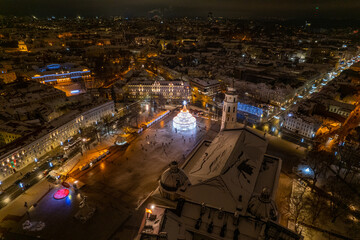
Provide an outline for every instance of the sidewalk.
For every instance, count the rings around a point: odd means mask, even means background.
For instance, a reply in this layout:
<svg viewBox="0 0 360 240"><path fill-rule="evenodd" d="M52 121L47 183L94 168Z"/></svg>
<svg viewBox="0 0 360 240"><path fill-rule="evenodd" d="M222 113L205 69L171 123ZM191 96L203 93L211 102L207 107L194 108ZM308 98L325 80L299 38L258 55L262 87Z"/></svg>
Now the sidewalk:
<svg viewBox="0 0 360 240"><path fill-rule="evenodd" d="M31 217L31 213L34 208L33 205L38 202L48 193L54 188L54 185L50 183L44 179L26 191L6 206L0 209L0 235L1 237L5 230L13 228L18 225L20 221L23 221L26 214L27 209L30 214L27 215ZM28 208L23 205L27 202ZM11 201L11 199L8 200Z"/></svg>

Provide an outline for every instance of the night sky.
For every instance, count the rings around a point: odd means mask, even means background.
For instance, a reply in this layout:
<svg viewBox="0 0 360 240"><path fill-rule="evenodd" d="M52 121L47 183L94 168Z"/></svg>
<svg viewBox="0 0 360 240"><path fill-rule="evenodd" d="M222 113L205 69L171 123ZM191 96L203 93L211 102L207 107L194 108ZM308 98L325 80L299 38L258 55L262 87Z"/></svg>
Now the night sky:
<svg viewBox="0 0 360 240"><path fill-rule="evenodd" d="M360 0L260 0L0 0L0 14L23 15L34 15L42 17L57 16L74 16L78 15L85 16L122 16L126 17L139 16L151 16L158 13L159 8L165 17L182 16L201 16L206 17L209 11L213 12L214 16L235 17L314 17L316 16L326 18L359 18Z"/></svg>

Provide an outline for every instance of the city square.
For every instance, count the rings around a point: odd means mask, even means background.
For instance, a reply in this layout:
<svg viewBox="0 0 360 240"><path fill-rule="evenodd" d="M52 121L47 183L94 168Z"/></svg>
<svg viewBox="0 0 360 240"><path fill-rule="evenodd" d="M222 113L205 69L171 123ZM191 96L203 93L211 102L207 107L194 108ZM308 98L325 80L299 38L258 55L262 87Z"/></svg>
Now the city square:
<svg viewBox="0 0 360 240"><path fill-rule="evenodd" d="M111 236L120 230L124 231L120 227L126 224L127 220L133 216L142 215L142 207L140 213L135 210L143 203L156 186L158 177L171 161L183 162L187 156L200 141L213 138L218 127L218 123L207 119L197 118L197 128L186 131L176 131L172 124L172 119L178 112L174 112L169 116L145 130L126 148L115 146L108 146L111 153L110 155L77 179L85 185L76 194L72 188L69 196L61 200L55 200L53 194L59 189L64 187L60 184L55 185L51 184L52 190L45 193L44 197L38 202L37 206L29 210L29 215L24 215L22 220L18 222L16 232L20 234L24 232L22 228L23 220L28 218L32 221L41 221L45 223L46 228L40 236L46 239L54 236L54 232L58 231L59 238L70 237L80 237L86 235L88 239L102 239ZM95 216L87 221L86 227L73 217L79 209L79 204L83 198L84 195L89 204L96 207ZM63 231L74 227L83 230L75 232ZM25 232L38 237L38 232ZM138 233L133 228L130 234ZM89 157L84 154L84 160ZM109 223L109 218L114 220ZM6 215L6 209L2 209L3 210Z"/></svg>
<svg viewBox="0 0 360 240"><path fill-rule="evenodd" d="M67 239L122 240L357 240L360 235L360 20L358 14L359 2L271 0L267 2L238 0L178 2L140 0L135 2L100 0L83 2L76 0L49 1L1 0L0 5L0 240Z"/></svg>

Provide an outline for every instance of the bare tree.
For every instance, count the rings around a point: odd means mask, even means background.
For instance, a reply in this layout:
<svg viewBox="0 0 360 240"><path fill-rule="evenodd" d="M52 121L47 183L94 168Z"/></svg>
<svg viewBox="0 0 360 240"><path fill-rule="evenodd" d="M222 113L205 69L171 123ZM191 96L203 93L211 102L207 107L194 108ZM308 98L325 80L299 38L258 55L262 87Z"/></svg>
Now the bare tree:
<svg viewBox="0 0 360 240"><path fill-rule="evenodd" d="M306 201L306 205L310 218L309 217L311 224L315 224L316 222L319 218L321 214L322 213L323 213L326 208L326 199L321 195L316 192L312 192L307 195L305 201Z"/></svg>
<svg viewBox="0 0 360 240"><path fill-rule="evenodd" d="M338 148L336 161L338 168L337 174L343 178L346 182L351 183L353 182L355 175L355 173L353 169L354 167L358 167L358 164L360 160L360 156L356 148L349 144L345 146L339 146Z"/></svg>
<svg viewBox="0 0 360 240"><path fill-rule="evenodd" d="M305 198L306 186L304 186L297 182L296 181L293 185L293 187L292 194L286 200L286 205L285 209L286 213L289 217L289 219L294 225L294 231L300 234L301 232L300 223L306 220L307 218L306 203Z"/></svg>
<svg viewBox="0 0 360 240"><path fill-rule="evenodd" d="M329 213L331 218L331 222L334 223L338 217L344 215L348 210L349 203L352 196L351 195L348 188L342 181L339 177L335 176L336 177L329 178L325 187L327 191L330 195L328 203Z"/></svg>
<svg viewBox="0 0 360 240"><path fill-rule="evenodd" d="M332 154L325 151L315 151L315 150L309 152L306 157L305 160L306 165L312 170L311 174L309 175L312 179L311 191L314 192L314 189L318 180L321 175L325 174L329 166L333 161L334 163L334 157Z"/></svg>
<svg viewBox="0 0 360 240"><path fill-rule="evenodd" d="M158 103L161 109L162 108L165 106L167 100L166 100L162 94L159 95L157 101L158 99Z"/></svg>
<svg viewBox="0 0 360 240"><path fill-rule="evenodd" d="M103 123L107 133L109 134L110 130L110 128L112 121L112 117L109 113L108 115L105 115L102 119Z"/></svg>

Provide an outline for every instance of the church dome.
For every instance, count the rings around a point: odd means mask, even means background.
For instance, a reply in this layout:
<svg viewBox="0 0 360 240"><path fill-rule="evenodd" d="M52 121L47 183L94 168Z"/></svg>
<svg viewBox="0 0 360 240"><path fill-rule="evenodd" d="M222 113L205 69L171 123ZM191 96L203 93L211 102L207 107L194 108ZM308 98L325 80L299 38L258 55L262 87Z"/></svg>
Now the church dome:
<svg viewBox="0 0 360 240"><path fill-rule="evenodd" d="M188 177L186 175L182 170L178 168L178 164L175 160L169 164L169 168L162 173L160 180L160 187L167 191L173 192L176 191L188 181Z"/></svg>
<svg viewBox="0 0 360 240"><path fill-rule="evenodd" d="M269 189L266 186L262 191L260 195L253 195L249 202L247 211L252 215L257 218L264 220L268 220L270 219L274 221L276 221L278 216L277 209L275 203L271 198L271 194Z"/></svg>

